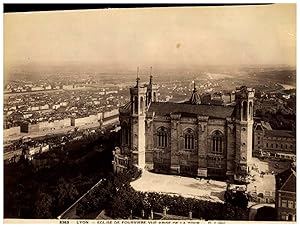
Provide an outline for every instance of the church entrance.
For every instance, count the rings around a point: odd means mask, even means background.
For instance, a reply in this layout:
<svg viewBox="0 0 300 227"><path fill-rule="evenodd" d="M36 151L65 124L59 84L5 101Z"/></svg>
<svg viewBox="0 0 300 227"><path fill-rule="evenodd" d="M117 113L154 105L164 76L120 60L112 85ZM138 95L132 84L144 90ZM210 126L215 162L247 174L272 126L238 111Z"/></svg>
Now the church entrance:
<svg viewBox="0 0 300 227"><path fill-rule="evenodd" d="M180 165L180 175L191 176L197 176L197 172L198 168L197 166L192 166Z"/></svg>
<svg viewBox="0 0 300 227"><path fill-rule="evenodd" d="M170 171L170 164L164 163L154 163L154 172L163 173L169 173Z"/></svg>
<svg viewBox="0 0 300 227"><path fill-rule="evenodd" d="M214 168L208 168L208 172L207 170L208 176L213 177L218 177L222 178L225 177L226 171L222 170L224 169Z"/></svg>

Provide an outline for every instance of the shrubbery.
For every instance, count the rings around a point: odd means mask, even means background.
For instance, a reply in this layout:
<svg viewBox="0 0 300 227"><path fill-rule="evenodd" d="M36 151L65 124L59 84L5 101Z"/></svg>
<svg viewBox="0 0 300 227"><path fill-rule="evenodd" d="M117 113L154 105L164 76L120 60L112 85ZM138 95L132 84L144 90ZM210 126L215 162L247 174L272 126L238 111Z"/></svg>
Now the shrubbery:
<svg viewBox="0 0 300 227"><path fill-rule="evenodd" d="M145 218L149 217L151 210L161 213L165 207L168 207L168 213L170 214L182 216L188 216L189 212L193 211L193 218L196 218L208 220L248 220L248 210L235 206L230 203L226 204L200 200L191 198L185 198L181 196L174 196L152 192L145 193L135 191L130 185L128 179L130 178L130 174L126 173L124 174L119 174L114 177L108 178L83 201L81 201L77 209L77 214L83 217L92 212L98 211L100 213L101 210L105 209L108 216L115 219L119 218L126 219L132 215L136 217L142 217L142 210L144 210Z"/></svg>

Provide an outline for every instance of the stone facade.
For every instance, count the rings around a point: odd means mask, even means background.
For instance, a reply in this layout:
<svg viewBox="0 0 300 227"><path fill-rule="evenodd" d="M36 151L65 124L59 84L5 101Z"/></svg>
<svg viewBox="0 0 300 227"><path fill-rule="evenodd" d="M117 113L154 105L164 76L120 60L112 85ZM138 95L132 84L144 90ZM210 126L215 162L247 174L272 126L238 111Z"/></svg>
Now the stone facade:
<svg viewBox="0 0 300 227"><path fill-rule="evenodd" d="M251 164L252 154L253 104L254 90L245 87L237 88L235 95L236 103L228 106L199 104L201 100L194 100L200 96L195 96L196 89L193 92L194 98L192 103L163 103L157 102L157 85L153 84L151 76L149 85L140 86L137 78L137 85L130 89L131 102L120 108L120 122L122 130L121 143L121 154L130 157L134 165L140 168L145 168L160 172L204 177L237 178L246 174Z"/></svg>

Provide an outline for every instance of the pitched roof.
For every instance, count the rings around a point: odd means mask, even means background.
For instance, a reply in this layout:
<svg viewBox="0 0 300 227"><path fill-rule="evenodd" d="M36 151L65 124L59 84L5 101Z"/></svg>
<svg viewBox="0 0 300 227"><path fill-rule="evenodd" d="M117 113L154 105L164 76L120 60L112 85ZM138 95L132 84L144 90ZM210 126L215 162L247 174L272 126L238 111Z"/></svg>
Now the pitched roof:
<svg viewBox="0 0 300 227"><path fill-rule="evenodd" d="M295 132L291 131L281 130L265 130L265 136L270 137L284 137L295 138Z"/></svg>
<svg viewBox="0 0 300 227"><path fill-rule="evenodd" d="M185 113L198 115L214 117L215 118L222 118L231 117L234 111L234 107L232 106L226 106L208 105L202 104L196 105L185 103L180 103L164 102L166 103L158 102L154 102L153 104L152 102L148 111L150 112L154 112L158 115L160 115L165 116L170 114L171 113Z"/></svg>
<svg viewBox="0 0 300 227"><path fill-rule="evenodd" d="M130 101L124 105L119 108L122 110L131 110L131 102Z"/></svg>
<svg viewBox="0 0 300 227"><path fill-rule="evenodd" d="M275 178L276 178L276 190L281 190L293 192L296 192L296 172L291 168L289 168L281 173L277 174Z"/></svg>

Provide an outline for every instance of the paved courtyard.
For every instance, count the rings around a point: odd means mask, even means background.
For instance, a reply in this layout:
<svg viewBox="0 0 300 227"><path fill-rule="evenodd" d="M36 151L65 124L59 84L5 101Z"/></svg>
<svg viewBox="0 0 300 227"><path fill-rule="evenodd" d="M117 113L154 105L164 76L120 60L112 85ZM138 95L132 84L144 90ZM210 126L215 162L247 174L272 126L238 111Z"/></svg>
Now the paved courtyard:
<svg viewBox="0 0 300 227"><path fill-rule="evenodd" d="M226 190L226 182L217 181L213 180L208 181L203 179L202 180L189 177L185 177L172 175L158 174L144 171L141 177L135 181L130 184L134 189L138 191L149 192L157 192L176 195L180 195L184 197L189 197L218 202L224 202L224 193Z"/></svg>
<svg viewBox="0 0 300 227"><path fill-rule="evenodd" d="M254 176L254 180L256 181L252 181L247 187L247 191L251 192L256 190L257 194L261 193L265 194L266 191L272 193L276 192L275 191L275 175L270 174L262 176L261 178L259 174L253 174Z"/></svg>
<svg viewBox="0 0 300 227"><path fill-rule="evenodd" d="M186 177L174 175L170 175L153 173L148 171L144 171L141 177L135 181L131 183L132 187L137 191L150 192L157 192L169 194L173 194L180 195L184 197L190 197L219 202L224 202L224 193L226 190L226 182L219 181L213 180L208 181L204 179L197 179L190 177ZM252 192L256 190L257 194L261 193L266 194L266 192L272 195L275 191L275 173L281 172L288 168L289 163L285 162L267 161L262 161L256 158L253 158L253 162L256 165L257 169L252 170L251 174L254 180L247 187L247 191ZM266 173L261 177L261 172Z"/></svg>
<svg viewBox="0 0 300 227"><path fill-rule="evenodd" d="M275 174L279 173L285 170L290 166L289 162L283 162L267 160L262 161L257 158L253 158L252 161L255 165L257 169L252 170L250 174L253 176L254 181L253 181L248 185L247 190L250 191L255 191L256 188L257 193L261 193L265 194L266 190L268 192L274 193L275 191ZM265 173L261 177L261 172Z"/></svg>

